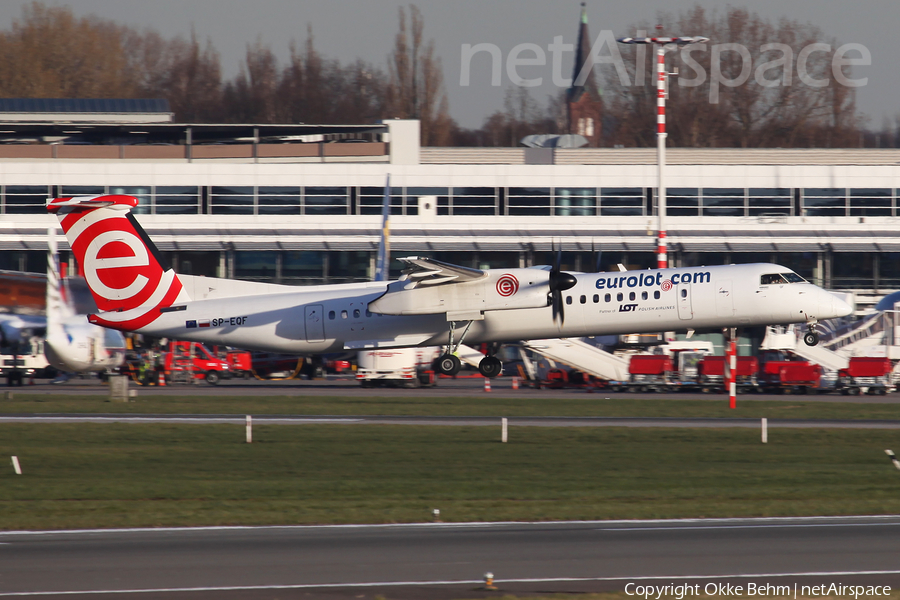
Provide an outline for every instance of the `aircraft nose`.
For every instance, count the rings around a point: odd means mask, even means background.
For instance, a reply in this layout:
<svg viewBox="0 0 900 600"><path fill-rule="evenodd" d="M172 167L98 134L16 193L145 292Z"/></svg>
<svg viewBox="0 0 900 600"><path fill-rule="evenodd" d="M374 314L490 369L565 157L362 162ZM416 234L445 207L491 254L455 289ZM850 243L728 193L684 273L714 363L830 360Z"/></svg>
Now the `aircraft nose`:
<svg viewBox="0 0 900 600"><path fill-rule="evenodd" d="M819 308L820 320L843 317L850 315L853 311L852 307L839 297L824 290L822 290L819 301Z"/></svg>

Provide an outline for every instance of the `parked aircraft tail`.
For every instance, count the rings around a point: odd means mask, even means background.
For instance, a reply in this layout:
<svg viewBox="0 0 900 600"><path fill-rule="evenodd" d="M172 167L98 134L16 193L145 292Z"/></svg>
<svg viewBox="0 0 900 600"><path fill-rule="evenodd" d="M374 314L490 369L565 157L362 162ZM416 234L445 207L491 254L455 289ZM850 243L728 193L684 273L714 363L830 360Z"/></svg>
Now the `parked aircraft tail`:
<svg viewBox="0 0 900 600"><path fill-rule="evenodd" d="M143 327L154 321L161 314L161 310L178 303L190 300L180 280L129 211L139 203L136 198L124 195L100 196L50 199L47 210L57 215L77 261L80 265L100 313L88 316L91 323L115 329L131 330Z"/></svg>

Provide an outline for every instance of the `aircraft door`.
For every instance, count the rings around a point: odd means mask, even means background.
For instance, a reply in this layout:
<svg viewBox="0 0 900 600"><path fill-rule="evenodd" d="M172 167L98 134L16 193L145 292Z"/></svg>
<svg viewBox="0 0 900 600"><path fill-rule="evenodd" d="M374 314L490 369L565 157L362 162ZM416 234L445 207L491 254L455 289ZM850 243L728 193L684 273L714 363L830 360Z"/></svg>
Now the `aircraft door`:
<svg viewBox="0 0 900 600"><path fill-rule="evenodd" d="M693 314L691 294L691 286L689 285L678 284L676 287L676 299L679 319L684 320L690 320L693 318Z"/></svg>
<svg viewBox="0 0 900 600"><path fill-rule="evenodd" d="M716 312L718 317L730 317L734 315L734 304L733 297L732 280L724 280L716 282Z"/></svg>
<svg viewBox="0 0 900 600"><path fill-rule="evenodd" d="M319 342L325 340L324 327L324 314L323 305L308 305L304 307L306 336L308 342Z"/></svg>

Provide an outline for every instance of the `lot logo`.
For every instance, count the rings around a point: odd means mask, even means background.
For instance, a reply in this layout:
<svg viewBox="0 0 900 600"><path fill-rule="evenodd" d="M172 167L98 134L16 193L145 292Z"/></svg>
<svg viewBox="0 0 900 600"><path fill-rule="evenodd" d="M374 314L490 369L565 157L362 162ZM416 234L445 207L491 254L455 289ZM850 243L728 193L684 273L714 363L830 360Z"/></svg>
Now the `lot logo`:
<svg viewBox="0 0 900 600"><path fill-rule="evenodd" d="M509 297L513 295L518 291L519 283L515 276L507 273L499 278L496 285L496 290L499 295L503 297Z"/></svg>
<svg viewBox="0 0 900 600"><path fill-rule="evenodd" d="M631 312L635 311L638 305L639 304L627 304L623 305L619 305L619 312Z"/></svg>

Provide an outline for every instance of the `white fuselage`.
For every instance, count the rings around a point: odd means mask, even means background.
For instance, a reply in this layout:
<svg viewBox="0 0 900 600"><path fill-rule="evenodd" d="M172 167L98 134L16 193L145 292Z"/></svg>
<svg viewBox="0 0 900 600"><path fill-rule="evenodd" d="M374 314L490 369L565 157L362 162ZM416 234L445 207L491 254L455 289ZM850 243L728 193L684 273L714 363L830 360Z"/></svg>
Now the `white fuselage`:
<svg viewBox="0 0 900 600"><path fill-rule="evenodd" d="M550 307L485 310L481 320L472 320L465 343L516 341L530 339L681 330L697 330L807 322L843 316L850 312L846 304L821 288L805 282L763 285L761 277L766 274L791 272L783 267L767 264L756 264L583 274L574 274L578 283L562 293L565 315L563 324L555 320ZM166 309L154 322L138 331L148 334L283 353L322 353L365 348L440 345L448 343L451 325L445 312L420 315L387 315L369 311L370 305L388 291L387 281L306 288L281 288L274 294L270 285L264 294L192 301ZM457 340L468 321L455 323ZM464 294L469 283L459 283L455 293Z"/></svg>
<svg viewBox="0 0 900 600"><path fill-rule="evenodd" d="M88 323L86 315L76 315L62 321L59 327L50 328L44 344L44 351L49 363L61 371L72 373L97 372L111 371L124 364L125 352L125 340L119 332L102 328Z"/></svg>

